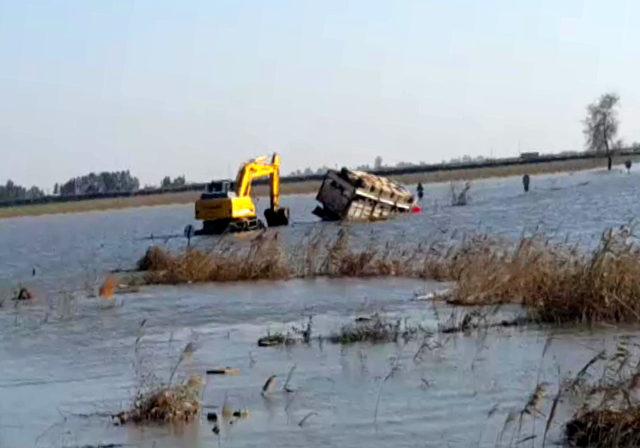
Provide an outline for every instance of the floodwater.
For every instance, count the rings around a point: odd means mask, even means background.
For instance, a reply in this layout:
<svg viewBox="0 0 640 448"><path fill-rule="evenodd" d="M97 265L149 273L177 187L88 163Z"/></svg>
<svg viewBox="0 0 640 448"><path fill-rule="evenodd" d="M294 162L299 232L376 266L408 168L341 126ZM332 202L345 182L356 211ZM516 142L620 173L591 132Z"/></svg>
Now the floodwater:
<svg viewBox="0 0 640 448"><path fill-rule="evenodd" d="M431 336L428 350L418 350L423 340L375 345L357 344L342 346L316 342L280 348L261 348L255 343L262 335L304 326L311 315L314 335L328 335L359 316L377 312L434 330L452 314L464 312L417 298L448 287L440 283L401 279L323 279L151 287L117 297L113 305L93 296L108 270L131 268L151 243L183 247L182 228L192 222L192 206L185 205L0 220L0 310L0 447L154 446L158 447L331 446L506 446L536 433L527 446L542 446L543 418L524 420L520 434L502 428L510 412L522 410L537 382L547 382L552 397L560 379L577 371L602 348L635 331L606 328L507 328L478 333ZM519 177L474 181L467 207L450 207L449 184L427 185L423 213L383 223L350 225L354 238L406 242L479 233L517 239L521 234L541 231L553 238L592 247L606 228L630 223L640 212L640 173L634 170L534 176L530 193L524 195ZM108 415L129 407L138 389L167 381L176 365L177 380L223 365L241 369L239 377L208 376L203 396L204 416L188 425L114 427ZM315 206L313 195L285 197L284 201L292 210L293 226L279 230L287 244L294 244L308 232L324 225L329 233L339 226L317 222L310 212ZM250 411L247 418L221 424L219 435L214 434L205 413L219 411L223 404ZM8 301L12 291L23 283L37 294L32 304ZM269 375L277 375L278 390L265 397L260 390ZM182 350L191 341L196 351L178 364ZM570 400L561 406L558 422L571 413ZM548 440L559 442L562 427L553 426ZM293 368L288 392L281 390L288 373ZM208 244L211 240L198 239L195 244ZM500 313L518 313L514 308ZM542 356L551 335L553 340Z"/></svg>

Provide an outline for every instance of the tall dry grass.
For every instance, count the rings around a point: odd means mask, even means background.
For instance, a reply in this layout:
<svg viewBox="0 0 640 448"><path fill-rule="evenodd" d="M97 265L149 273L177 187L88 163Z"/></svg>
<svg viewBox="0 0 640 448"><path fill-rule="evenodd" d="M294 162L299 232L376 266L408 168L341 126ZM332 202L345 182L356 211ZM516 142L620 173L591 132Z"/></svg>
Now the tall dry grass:
<svg viewBox="0 0 640 448"><path fill-rule="evenodd" d="M347 228L341 228L336 235L316 234L292 248L287 248L279 241L277 232L264 231L246 247L231 243L207 253L194 249L172 254L159 248L151 248L138 265L144 270L146 283L174 283L298 278L320 276L348 277L392 276L430 279L456 282L448 300L458 305L485 305L505 303L518 303L525 306L531 318L543 322L640 321L640 251L628 229L604 232L598 247L590 254L576 248L553 244L539 236L523 238L515 245L487 236L467 238L456 244L423 243L410 247L398 247L390 242L380 244L374 241L364 245L353 242Z"/></svg>
<svg viewBox="0 0 640 448"><path fill-rule="evenodd" d="M570 446L611 448L634 447L640 446L640 381L638 344L630 336L622 336L615 350L609 354L604 350L593 357L564 388L560 388L557 397L571 395L571 401L579 405L572 417L564 426L566 439ZM599 378L593 374L596 367L601 371Z"/></svg>
<svg viewBox="0 0 640 448"><path fill-rule="evenodd" d="M146 271L145 282L153 284L176 284L198 282L223 281L237 281L267 279L272 280L289 278L291 274L285 262L284 251L278 240L277 233L268 237L265 232L252 240L247 250L239 250L232 246L225 246L221 249L211 253L207 253L194 249L188 249L181 253L172 254L156 246L149 248L143 258L138 261L138 269Z"/></svg>
<svg viewBox="0 0 640 448"><path fill-rule="evenodd" d="M631 233L627 228L616 231L609 230L604 233L598 246L592 253L584 253L577 249L554 245L539 238L522 239L517 247L510 251L493 251L489 257L477 257L459 274L452 301L459 304L522 303L527 309L532 318L545 322L557 322L578 321L586 322L605 321L615 322L630 321L640 321L640 250L633 242Z"/></svg>

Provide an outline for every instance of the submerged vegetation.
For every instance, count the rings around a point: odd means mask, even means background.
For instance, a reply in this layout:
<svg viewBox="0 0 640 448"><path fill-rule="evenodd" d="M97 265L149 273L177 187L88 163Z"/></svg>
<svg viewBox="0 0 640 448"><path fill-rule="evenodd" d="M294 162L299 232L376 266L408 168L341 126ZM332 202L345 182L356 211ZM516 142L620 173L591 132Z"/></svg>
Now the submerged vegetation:
<svg viewBox="0 0 640 448"><path fill-rule="evenodd" d="M366 316L359 316L352 321L343 325L337 330L325 335L312 335L312 318L310 317L306 325L300 326L293 326L286 332L270 333L258 339L258 346L263 347L286 346L301 343L309 344L313 341L344 345L359 343L377 344L396 343L407 343L421 339L423 340L422 348L432 348L440 344L435 341L439 335L449 335L453 333L468 333L472 331L484 331L492 328L509 327L525 325L531 322L525 317L518 317L507 320L496 320L494 316L498 315L499 307L486 312L479 309L474 309L463 314L460 319L456 312L452 312L447 321L438 323L437 328L428 328L419 323L412 323L408 317L400 318L377 313Z"/></svg>
<svg viewBox="0 0 640 448"><path fill-rule="evenodd" d="M243 249L234 241L224 241L208 253L194 248L175 254L158 247L151 247L137 265L145 273L145 282L152 284L175 284L191 282L281 279L321 276L347 277L392 276L420 278L456 282L446 299L453 304L464 305L521 304L528 310L529 318L541 322L640 322L640 250L628 228L605 231L599 244L590 254L575 247L552 243L540 236L524 237L515 245L498 239L480 236L465 239L455 244L421 243L409 248L397 248L389 243L357 247L350 244L348 231L342 227L335 238L329 239L321 234L311 236L306 243L289 250L279 241L277 232L262 232Z"/></svg>
<svg viewBox="0 0 640 448"><path fill-rule="evenodd" d="M407 340L412 339L419 333L424 331L420 328L411 326L399 319L391 320L376 314L370 317L356 319L354 323L342 326L339 331L332 334L326 339L331 343L346 344L361 342L377 343L394 342L401 340Z"/></svg>

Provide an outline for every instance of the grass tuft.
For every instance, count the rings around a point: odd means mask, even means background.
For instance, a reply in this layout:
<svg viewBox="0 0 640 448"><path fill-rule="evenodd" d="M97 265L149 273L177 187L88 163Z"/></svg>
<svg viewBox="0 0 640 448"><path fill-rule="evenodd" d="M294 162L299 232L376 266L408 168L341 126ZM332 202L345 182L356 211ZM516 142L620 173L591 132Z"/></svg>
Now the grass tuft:
<svg viewBox="0 0 640 448"><path fill-rule="evenodd" d="M375 313L371 318L363 319L359 319L354 323L343 326L339 331L327 337L328 342L339 344L348 344L360 342L379 343L396 342L400 340L408 340L413 338L421 330L416 327L411 327L403 323L400 319L394 320L390 320Z"/></svg>
<svg viewBox="0 0 640 448"><path fill-rule="evenodd" d="M113 417L118 424L151 422L164 423L188 422L200 414L201 409L200 396L204 383L202 378L198 376L192 376L188 381L180 385L163 387L137 397L131 410L121 412Z"/></svg>

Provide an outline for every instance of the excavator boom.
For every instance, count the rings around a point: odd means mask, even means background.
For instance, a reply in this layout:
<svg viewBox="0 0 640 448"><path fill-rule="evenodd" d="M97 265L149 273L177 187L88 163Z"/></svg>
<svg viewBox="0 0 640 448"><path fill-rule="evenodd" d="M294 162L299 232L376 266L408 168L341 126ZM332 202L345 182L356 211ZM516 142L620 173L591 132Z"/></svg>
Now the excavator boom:
<svg viewBox="0 0 640 448"><path fill-rule="evenodd" d="M254 159L244 164L239 171L236 181L236 196L241 197L250 196L252 187L252 182L261 178L270 177L270 186L271 208L279 206L279 194L280 188L279 184L280 156L274 153L270 161L265 156Z"/></svg>

